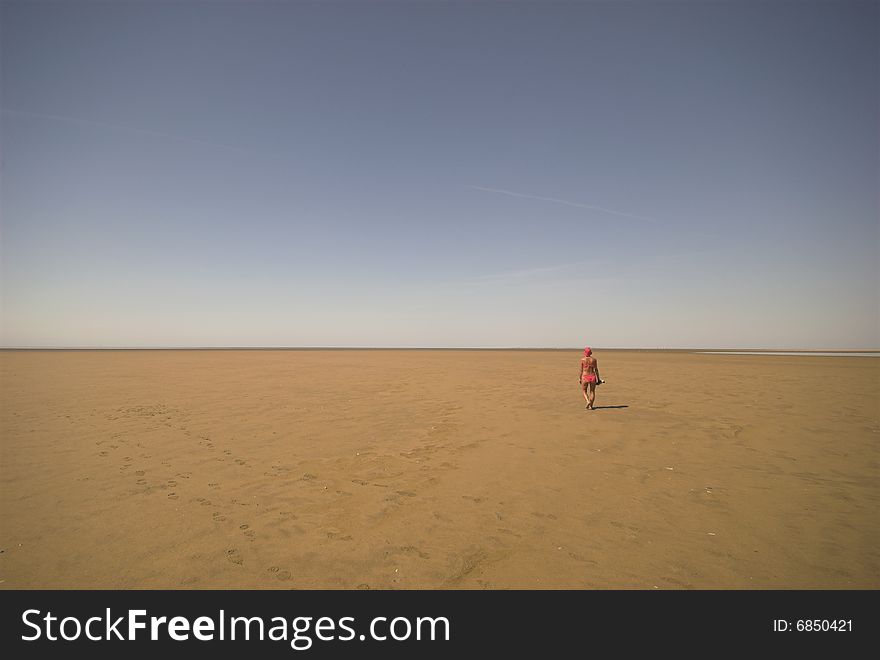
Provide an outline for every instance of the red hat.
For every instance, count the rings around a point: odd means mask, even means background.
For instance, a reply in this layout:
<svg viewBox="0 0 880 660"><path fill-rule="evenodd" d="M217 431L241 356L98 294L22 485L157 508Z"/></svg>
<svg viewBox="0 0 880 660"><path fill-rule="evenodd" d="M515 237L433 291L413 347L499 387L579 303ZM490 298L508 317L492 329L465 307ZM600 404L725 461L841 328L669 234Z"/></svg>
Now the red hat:
<svg viewBox="0 0 880 660"><path fill-rule="evenodd" d="M590 356L592 352L592 351L590 347L586 347L584 350L585 357L586 356Z"/></svg>

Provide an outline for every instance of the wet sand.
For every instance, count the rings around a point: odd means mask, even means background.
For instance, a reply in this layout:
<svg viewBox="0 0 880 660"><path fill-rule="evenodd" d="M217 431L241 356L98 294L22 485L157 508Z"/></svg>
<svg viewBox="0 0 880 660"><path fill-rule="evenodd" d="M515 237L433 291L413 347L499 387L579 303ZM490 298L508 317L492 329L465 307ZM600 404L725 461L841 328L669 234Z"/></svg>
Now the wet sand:
<svg viewBox="0 0 880 660"><path fill-rule="evenodd" d="M585 411L577 380L578 351L379 351L0 351L0 504L0 588L880 588L880 488L880 359L863 357L732 356L668 352L596 351L603 378L595 411Z"/></svg>

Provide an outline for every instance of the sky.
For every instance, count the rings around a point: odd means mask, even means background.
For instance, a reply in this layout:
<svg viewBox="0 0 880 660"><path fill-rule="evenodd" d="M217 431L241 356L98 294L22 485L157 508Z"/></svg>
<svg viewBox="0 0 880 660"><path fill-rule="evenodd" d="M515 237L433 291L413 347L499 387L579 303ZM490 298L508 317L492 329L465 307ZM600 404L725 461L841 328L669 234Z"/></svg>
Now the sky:
<svg viewBox="0 0 880 660"><path fill-rule="evenodd" d="M0 317L0 345L10 347L319 346L431 347L880 348L880 162L880 5L874 2L700 1L507 2L3 1L0 11Z"/></svg>

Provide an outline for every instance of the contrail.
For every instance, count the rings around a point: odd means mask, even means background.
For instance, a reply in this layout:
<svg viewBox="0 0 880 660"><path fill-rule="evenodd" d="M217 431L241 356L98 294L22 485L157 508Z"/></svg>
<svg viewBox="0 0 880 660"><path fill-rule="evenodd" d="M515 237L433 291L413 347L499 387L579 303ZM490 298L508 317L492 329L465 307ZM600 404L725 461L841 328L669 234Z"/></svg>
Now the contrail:
<svg viewBox="0 0 880 660"><path fill-rule="evenodd" d="M50 120L69 122L127 131L155 137L160 137L177 141L229 150L241 153L247 153L246 150L231 145L186 137L168 133L144 129L108 122L80 118L68 116L15 110L2 108L2 114L31 117Z"/></svg>
<svg viewBox="0 0 880 660"><path fill-rule="evenodd" d="M466 187L471 189L501 194L516 197L532 199L551 202L577 208L589 209L633 219L651 221L656 221L655 218L627 213L598 206L572 202L565 200L549 197L539 196L485 187L468 185Z"/></svg>
<svg viewBox="0 0 880 660"><path fill-rule="evenodd" d="M498 279L507 279L527 277L537 275L551 274L584 266L594 263L593 261L580 261L582 262L567 263L548 266L542 266L512 271L508 271L497 273L491 273L478 276L472 279L472 282L481 283Z"/></svg>

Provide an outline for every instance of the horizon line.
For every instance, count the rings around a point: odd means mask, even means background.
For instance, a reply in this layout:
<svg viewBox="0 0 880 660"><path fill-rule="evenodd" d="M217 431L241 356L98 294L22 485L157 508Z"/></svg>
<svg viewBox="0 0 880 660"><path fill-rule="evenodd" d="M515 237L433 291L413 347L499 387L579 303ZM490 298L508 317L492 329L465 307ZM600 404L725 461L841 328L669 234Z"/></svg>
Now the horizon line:
<svg viewBox="0 0 880 660"><path fill-rule="evenodd" d="M576 346L343 346L117 346L0 346L0 351L185 351L189 350L204 351L247 351L298 350L309 351L332 350L393 350L496 351L582 351L584 347ZM767 352L776 351L799 352L880 353L880 348L800 348L778 347L669 347L657 346L615 347L591 347L595 351L753 351Z"/></svg>

